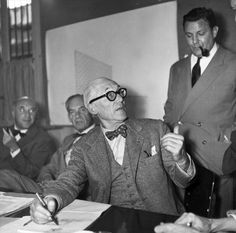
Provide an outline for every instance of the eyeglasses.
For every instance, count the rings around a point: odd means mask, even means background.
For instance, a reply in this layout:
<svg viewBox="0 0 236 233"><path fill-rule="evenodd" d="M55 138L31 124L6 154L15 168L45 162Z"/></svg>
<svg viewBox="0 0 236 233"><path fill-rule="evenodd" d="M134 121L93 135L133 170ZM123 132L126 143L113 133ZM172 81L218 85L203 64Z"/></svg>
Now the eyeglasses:
<svg viewBox="0 0 236 233"><path fill-rule="evenodd" d="M28 113L32 115L32 114L36 114L37 112L37 108L36 107L28 108L24 106L20 106L16 108L21 114L24 114L28 112Z"/></svg>
<svg viewBox="0 0 236 233"><path fill-rule="evenodd" d="M108 91L108 92L104 94L89 101L89 105L90 104L95 101L104 97L105 97L110 101L114 101L116 98L118 93L122 98L126 97L127 93L127 89L125 88L120 88L116 91Z"/></svg>

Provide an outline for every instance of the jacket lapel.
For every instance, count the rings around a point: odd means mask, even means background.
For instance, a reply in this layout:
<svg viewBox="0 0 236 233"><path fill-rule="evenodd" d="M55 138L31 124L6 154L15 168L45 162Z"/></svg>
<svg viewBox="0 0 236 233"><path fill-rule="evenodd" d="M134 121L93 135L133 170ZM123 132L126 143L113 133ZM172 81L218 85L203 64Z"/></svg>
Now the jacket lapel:
<svg viewBox="0 0 236 233"><path fill-rule="evenodd" d="M68 136L64 141L62 145L62 150L64 154L68 152L67 151L71 149L73 144L77 137L77 135L75 134L71 134L73 135Z"/></svg>
<svg viewBox="0 0 236 233"><path fill-rule="evenodd" d="M140 134L141 128L142 130L141 126L137 126L133 121L129 120L127 122L127 126L128 128L126 141L125 152L127 152L130 160L131 168L135 179L136 177L137 168L140 157L142 151L143 143L144 140L142 135Z"/></svg>
<svg viewBox="0 0 236 233"><path fill-rule="evenodd" d="M204 71L200 78L189 93L184 104L181 115L183 115L192 104L201 96L206 92L209 87L214 81L214 80L218 78L218 75L215 75L221 73L220 71L222 68L222 64L224 53L223 55L223 51L220 46L219 48L207 67Z"/></svg>
<svg viewBox="0 0 236 233"><path fill-rule="evenodd" d="M191 80L191 71L190 56L186 57L188 58L183 59L180 68L176 71L173 72L177 72L178 82L177 86L178 90L177 91L181 90L181 91L178 95L178 99L176 100L178 104L179 108L175 113L176 115L176 119L180 119L181 116L184 108L185 108L186 100L191 92L192 91ZM175 79L175 75L177 74L173 74Z"/></svg>
<svg viewBox="0 0 236 233"><path fill-rule="evenodd" d="M104 182L110 185L111 180L111 176L110 159L109 154L110 152L105 140L106 140L101 130L100 126L97 126L96 128L90 136L88 141L86 142L89 147L87 151L88 158L89 156L95 165L96 164L97 169L96 171L101 178Z"/></svg>
<svg viewBox="0 0 236 233"><path fill-rule="evenodd" d="M31 126L28 130L25 136L21 138L18 142L19 146L22 147L22 146L27 144L32 141L32 138L36 138L35 137L40 129L39 129L35 124Z"/></svg>

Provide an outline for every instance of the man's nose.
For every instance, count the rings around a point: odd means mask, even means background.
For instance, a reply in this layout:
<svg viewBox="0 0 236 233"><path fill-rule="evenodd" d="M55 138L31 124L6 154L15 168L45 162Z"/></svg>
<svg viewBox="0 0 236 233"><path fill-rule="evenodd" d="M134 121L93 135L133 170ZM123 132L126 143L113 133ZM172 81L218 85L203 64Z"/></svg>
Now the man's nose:
<svg viewBox="0 0 236 233"><path fill-rule="evenodd" d="M119 95L121 94L117 94L116 99L116 100L121 102L121 100L122 102L124 98Z"/></svg>
<svg viewBox="0 0 236 233"><path fill-rule="evenodd" d="M76 111L75 114L75 116L76 118L81 116L81 112L80 111Z"/></svg>
<svg viewBox="0 0 236 233"><path fill-rule="evenodd" d="M197 35L194 35L192 41L194 45L199 44L199 39Z"/></svg>
<svg viewBox="0 0 236 233"><path fill-rule="evenodd" d="M31 112L27 110L25 112L24 110L24 115L27 119L31 118Z"/></svg>

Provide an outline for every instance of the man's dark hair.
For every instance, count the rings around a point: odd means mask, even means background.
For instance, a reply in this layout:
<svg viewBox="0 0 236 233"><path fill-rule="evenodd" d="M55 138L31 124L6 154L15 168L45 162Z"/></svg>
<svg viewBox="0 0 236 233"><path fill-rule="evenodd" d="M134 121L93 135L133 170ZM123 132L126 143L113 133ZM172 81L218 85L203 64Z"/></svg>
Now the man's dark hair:
<svg viewBox="0 0 236 233"><path fill-rule="evenodd" d="M188 22L193 22L202 19L206 21L209 25L211 29L212 28L217 25L215 15L212 9L208 9L204 7L198 7L200 8L195 8L190 11L185 15L183 17L183 26L185 26L185 24L188 20Z"/></svg>
<svg viewBox="0 0 236 233"><path fill-rule="evenodd" d="M69 111L69 104L72 99L78 97L82 97L83 100L83 95L79 94L73 94L75 95L71 95L70 98L69 96L65 103L65 108L66 106L67 111Z"/></svg>

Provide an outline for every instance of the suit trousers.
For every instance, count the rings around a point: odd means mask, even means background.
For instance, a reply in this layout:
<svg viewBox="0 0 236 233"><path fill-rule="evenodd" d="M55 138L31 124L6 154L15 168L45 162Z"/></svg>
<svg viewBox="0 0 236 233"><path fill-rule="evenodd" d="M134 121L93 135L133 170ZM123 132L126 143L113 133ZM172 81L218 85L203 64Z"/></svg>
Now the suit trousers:
<svg viewBox="0 0 236 233"><path fill-rule="evenodd" d="M198 215L213 218L226 217L226 212L230 209L234 209L234 193L233 186L234 179L230 176L219 176L215 174L209 170L199 165L196 165L197 169L197 173L191 185L186 189L184 203L187 212L193 212Z"/></svg>

